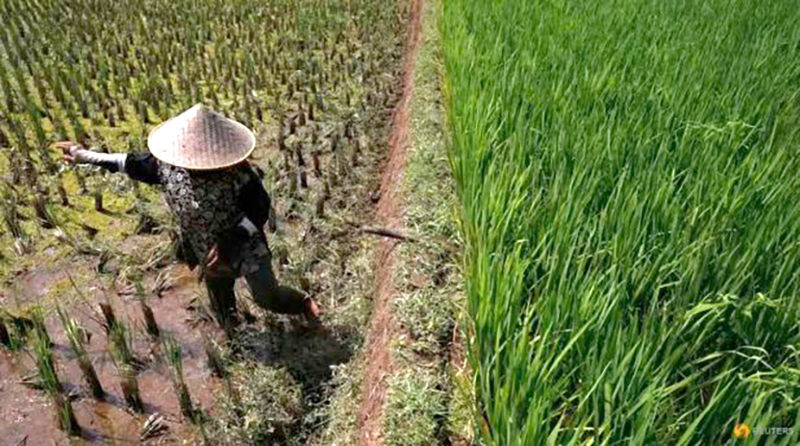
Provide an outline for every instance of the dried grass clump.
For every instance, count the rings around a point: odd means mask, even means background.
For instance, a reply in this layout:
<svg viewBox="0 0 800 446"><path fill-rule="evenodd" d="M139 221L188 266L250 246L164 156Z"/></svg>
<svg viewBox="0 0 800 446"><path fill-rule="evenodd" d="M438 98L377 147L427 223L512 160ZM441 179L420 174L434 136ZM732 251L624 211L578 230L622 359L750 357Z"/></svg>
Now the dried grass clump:
<svg viewBox="0 0 800 446"><path fill-rule="evenodd" d="M218 438L224 438L229 444L246 445L282 444L292 437L300 424L303 411L303 403L302 387L287 370L268 367L256 362L238 363L232 374L236 377L234 384L239 401L235 404L228 400L227 410L232 416L225 420L220 420L215 427L214 436Z"/></svg>

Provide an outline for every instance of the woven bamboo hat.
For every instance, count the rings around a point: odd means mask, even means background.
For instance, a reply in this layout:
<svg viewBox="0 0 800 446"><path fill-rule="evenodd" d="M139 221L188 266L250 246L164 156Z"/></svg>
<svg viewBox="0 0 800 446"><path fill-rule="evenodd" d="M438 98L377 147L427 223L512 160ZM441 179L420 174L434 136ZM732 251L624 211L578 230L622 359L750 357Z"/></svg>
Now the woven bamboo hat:
<svg viewBox="0 0 800 446"><path fill-rule="evenodd" d="M255 148L255 135L247 127L216 112L201 104L197 104L179 115L164 122L152 130L148 138L148 147L153 156L168 164L192 170L210 170L226 168L237 164L248 158Z"/></svg>

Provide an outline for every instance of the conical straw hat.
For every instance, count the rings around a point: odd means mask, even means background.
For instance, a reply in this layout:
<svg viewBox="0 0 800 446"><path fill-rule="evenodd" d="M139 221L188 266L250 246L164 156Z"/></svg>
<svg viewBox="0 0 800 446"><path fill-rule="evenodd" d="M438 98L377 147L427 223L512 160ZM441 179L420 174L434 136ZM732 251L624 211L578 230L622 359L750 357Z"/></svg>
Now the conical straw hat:
<svg viewBox="0 0 800 446"><path fill-rule="evenodd" d="M179 115L166 121L152 130L148 138L148 147L153 156L168 164L193 170L214 170L232 166L245 160L255 148L255 138L252 132L242 124L227 118L201 104L197 104Z"/></svg>

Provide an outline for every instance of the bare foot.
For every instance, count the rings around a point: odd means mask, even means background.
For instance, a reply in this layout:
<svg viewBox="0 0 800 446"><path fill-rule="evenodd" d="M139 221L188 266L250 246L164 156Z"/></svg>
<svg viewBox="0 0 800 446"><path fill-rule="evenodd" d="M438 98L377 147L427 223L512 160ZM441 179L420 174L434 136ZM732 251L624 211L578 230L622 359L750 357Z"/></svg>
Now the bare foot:
<svg viewBox="0 0 800 446"><path fill-rule="evenodd" d="M321 314L319 306L315 301L315 300L307 296L304 300L304 313L307 318L313 321L318 320Z"/></svg>

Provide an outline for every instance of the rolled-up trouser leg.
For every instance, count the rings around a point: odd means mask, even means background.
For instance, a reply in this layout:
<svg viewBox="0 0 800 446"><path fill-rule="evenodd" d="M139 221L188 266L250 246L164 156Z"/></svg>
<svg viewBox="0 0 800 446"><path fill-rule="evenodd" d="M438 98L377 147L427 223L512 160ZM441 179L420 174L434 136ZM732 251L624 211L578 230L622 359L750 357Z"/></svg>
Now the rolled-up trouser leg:
<svg viewBox="0 0 800 446"><path fill-rule="evenodd" d="M255 271L245 276L247 282L251 290L254 299L257 304L263 308L277 313L288 314L299 314L304 312L304 304L305 294L297 290L284 286L280 286L274 276L270 257L265 257L259 264L259 268Z"/></svg>
<svg viewBox="0 0 800 446"><path fill-rule="evenodd" d="M236 301L234 289L235 279L224 277L206 277L206 284L212 309L219 324L223 327L227 327L232 321L232 317L236 312Z"/></svg>

